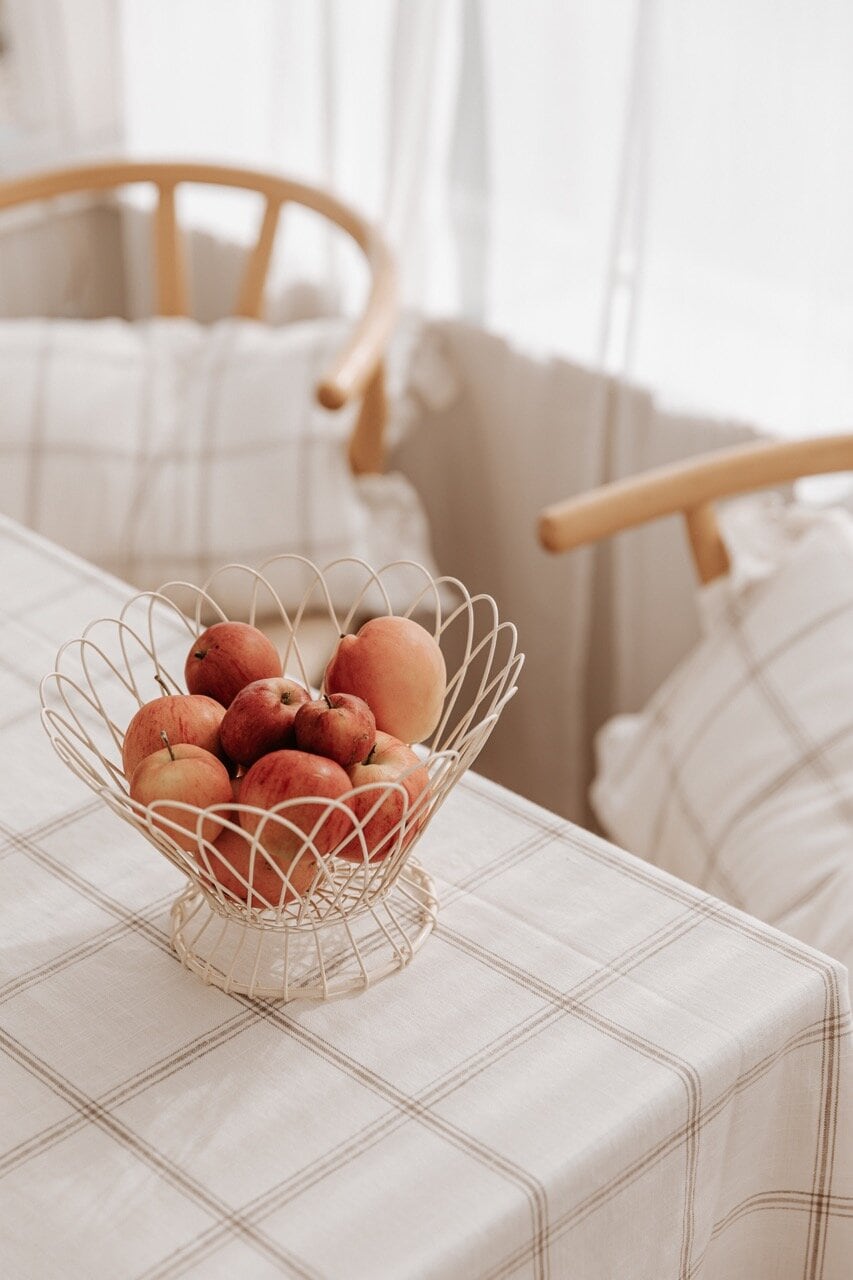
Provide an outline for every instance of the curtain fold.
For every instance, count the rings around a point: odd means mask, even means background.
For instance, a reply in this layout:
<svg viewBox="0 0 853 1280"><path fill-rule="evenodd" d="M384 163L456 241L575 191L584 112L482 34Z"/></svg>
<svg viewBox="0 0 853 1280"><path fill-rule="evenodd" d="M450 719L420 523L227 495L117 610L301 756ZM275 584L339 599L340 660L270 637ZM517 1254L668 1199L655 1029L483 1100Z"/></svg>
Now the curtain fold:
<svg viewBox="0 0 853 1280"><path fill-rule="evenodd" d="M0 172L23 171L69 162L76 157L117 149L123 137L123 81L120 50L120 14L116 0L5 0L3 11L3 71L6 81L7 112L0 138Z"/></svg>
<svg viewBox="0 0 853 1280"><path fill-rule="evenodd" d="M797 433L842 429L853 419L853 301L853 184L846 161L853 143L853 84L846 55L853 42L853 8L843 0L727 0L711 6L679 0L609 0L593 7L582 0L395 0L254 0L238 7L225 0L170 0L169 5L111 0L123 35L118 76L125 145L134 153L211 157L277 168L329 186L383 225L398 252L405 304L437 316L463 316L545 355L553 353L635 379L686 410L767 423L774 432ZM351 306L358 288L355 266L330 249L325 235L293 226L278 267L292 283L300 274L335 281L342 306ZM209 192L196 206L197 217L238 236L236 214L213 211Z"/></svg>
<svg viewBox="0 0 853 1280"><path fill-rule="evenodd" d="M541 550L535 536L535 517L543 505L650 467L757 437L754 426L666 410L648 390L563 359L543 359L473 324L437 321L431 324L422 342L454 380L454 393L422 411L393 460L413 480L426 505L439 569L496 598L501 617L517 623L520 649L527 655L516 698L509 704L476 766L481 772L574 821L590 822L587 793L593 766L591 745L594 732L613 712L640 707L700 634L694 575L683 529L672 519L560 557Z"/></svg>

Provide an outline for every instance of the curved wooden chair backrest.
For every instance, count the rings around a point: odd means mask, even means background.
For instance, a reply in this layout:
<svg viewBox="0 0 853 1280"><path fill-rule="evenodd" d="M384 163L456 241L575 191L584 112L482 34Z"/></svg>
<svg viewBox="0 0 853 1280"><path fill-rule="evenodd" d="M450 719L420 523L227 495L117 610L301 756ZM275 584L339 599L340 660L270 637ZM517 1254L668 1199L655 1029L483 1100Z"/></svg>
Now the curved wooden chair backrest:
<svg viewBox="0 0 853 1280"><path fill-rule="evenodd" d="M396 316L396 271L392 253L379 231L355 211L320 189L272 174L248 169L197 163L118 162L93 164L33 174L0 182L0 210L71 194L106 191L140 183L153 185L158 193L154 221L154 261L158 315L180 316L188 313L187 274L176 209L176 188L182 184L203 184L245 189L259 193L265 202L257 241L249 254L234 310L237 316L260 318L264 291L281 209L290 202L316 211L346 232L364 253L371 274L367 299L349 336L320 379L316 391L319 404L335 410L360 397L362 406L349 443L350 465L355 473L382 471L384 463L384 432L387 410L384 381L384 356Z"/></svg>
<svg viewBox="0 0 853 1280"><path fill-rule="evenodd" d="M681 513L685 520L693 558L699 578L704 584L728 572L730 563L713 506L714 500L791 482L804 477L853 470L853 433L793 441L749 444L708 454L676 465L660 468L612 484L544 508L538 518L538 537L543 548L558 554L668 515Z"/></svg>

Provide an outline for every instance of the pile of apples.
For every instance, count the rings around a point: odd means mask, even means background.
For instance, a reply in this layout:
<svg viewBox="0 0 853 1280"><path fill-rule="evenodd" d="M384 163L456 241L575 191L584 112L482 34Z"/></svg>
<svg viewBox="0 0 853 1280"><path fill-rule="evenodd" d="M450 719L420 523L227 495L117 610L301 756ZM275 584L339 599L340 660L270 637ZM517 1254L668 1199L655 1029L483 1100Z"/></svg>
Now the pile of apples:
<svg viewBox="0 0 853 1280"><path fill-rule="evenodd" d="M141 705L126 727L121 760L132 800L151 809L150 820L197 860L226 891L252 905L279 905L307 892L316 880L321 860L333 855L353 862L380 862L397 848L406 848L425 820L430 788L428 771L412 746L425 740L439 724L446 690L446 669L441 649L432 635L416 621L397 615L370 619L354 634L340 637L327 665L319 698L282 670L281 656L267 635L251 624L227 620L208 627L193 643L185 662L186 693L165 694ZM269 820L277 812L285 821Z"/></svg>

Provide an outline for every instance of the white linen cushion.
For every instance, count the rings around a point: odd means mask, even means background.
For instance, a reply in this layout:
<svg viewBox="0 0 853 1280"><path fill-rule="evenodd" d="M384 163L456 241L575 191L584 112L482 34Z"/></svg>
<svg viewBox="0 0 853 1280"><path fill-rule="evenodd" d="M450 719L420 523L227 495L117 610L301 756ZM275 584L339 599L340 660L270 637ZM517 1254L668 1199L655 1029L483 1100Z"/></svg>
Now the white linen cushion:
<svg viewBox="0 0 853 1280"><path fill-rule="evenodd" d="M592 806L608 835L629 850L853 966L853 517L839 509L811 514L795 506L762 506L748 509L761 514L749 531L749 521L731 524L728 540L735 556L733 575L701 589L706 634L639 714L616 716L600 730L596 740L597 773L591 789Z"/></svg>
<svg viewBox="0 0 853 1280"><path fill-rule="evenodd" d="M133 322L116 319L77 321L35 319L0 322L0 510L144 590L173 579L200 583L219 565L233 560L255 566L272 554L293 551L320 565L343 556L357 556L376 566L401 558L417 560L434 573L426 517L415 489L401 473L354 478L347 463L346 444L357 407L333 413L318 407L313 395L316 381L348 331L346 321L308 321L277 328L253 320L229 319L207 326L182 317ZM400 417L413 335L403 330L390 359L391 396ZM297 606L305 578L283 584L289 608ZM234 611L244 602L228 600L228 584L221 585L221 604Z"/></svg>

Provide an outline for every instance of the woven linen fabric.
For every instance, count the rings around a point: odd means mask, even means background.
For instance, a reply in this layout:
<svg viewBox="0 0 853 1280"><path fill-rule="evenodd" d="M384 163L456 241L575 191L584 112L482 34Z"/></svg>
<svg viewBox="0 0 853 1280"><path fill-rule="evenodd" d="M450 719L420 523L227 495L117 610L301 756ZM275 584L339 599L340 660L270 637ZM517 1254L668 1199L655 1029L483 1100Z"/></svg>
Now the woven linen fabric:
<svg viewBox="0 0 853 1280"><path fill-rule="evenodd" d="M610 837L662 867L853 966L853 516L835 508L816 514L798 508L760 505L751 524L743 515L733 524L734 575L703 588L708 627L702 641L664 683L641 714L615 718L601 729L597 743L598 772L591 793L596 812Z"/></svg>
<svg viewBox="0 0 853 1280"><path fill-rule="evenodd" d="M37 682L53 666L57 648L97 616L114 615L128 588L0 516L0 741L0 1259L12 1280L110 1280L285 1276L329 1280L592 1280L615 1278L847 1280L853 1244L850 1011L846 975L837 963L469 771L415 846L417 858L434 878L440 903L437 927L407 968L356 997L326 1004L253 1002L206 986L177 962L169 942L169 909L184 879L141 835L122 822L55 757L38 717Z"/></svg>
<svg viewBox="0 0 853 1280"><path fill-rule="evenodd" d="M340 557L356 556L375 566L406 557L432 568L429 529L419 496L402 473L356 477L350 472L345 448L358 406L331 413L316 405L315 385L350 331L344 320L305 321L277 328L247 319L229 319L207 326L185 318L161 318L133 323L117 319L86 321L33 319L0 322L0 384L4 393L0 428L0 510L142 589L154 589L169 579L201 583L219 566L236 560L254 567L280 552L302 555L321 566ZM402 429L408 376L419 340L411 324L401 325L388 361L394 430ZM279 586L287 608L296 609L312 575L292 573ZM227 613L239 615L246 602L221 578L215 594ZM338 574L342 600L350 599L348 581Z"/></svg>

